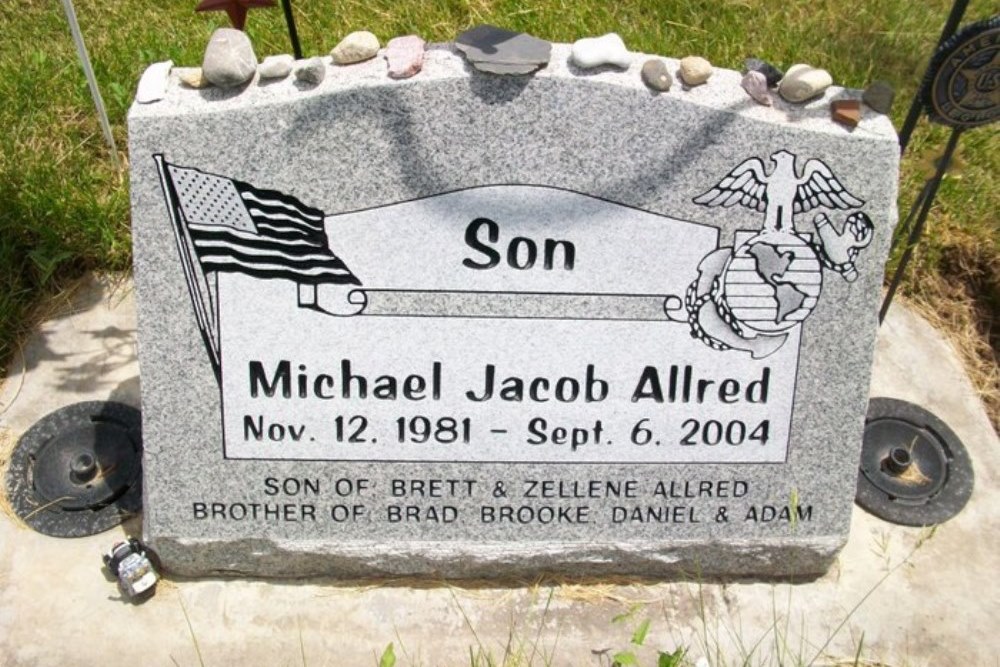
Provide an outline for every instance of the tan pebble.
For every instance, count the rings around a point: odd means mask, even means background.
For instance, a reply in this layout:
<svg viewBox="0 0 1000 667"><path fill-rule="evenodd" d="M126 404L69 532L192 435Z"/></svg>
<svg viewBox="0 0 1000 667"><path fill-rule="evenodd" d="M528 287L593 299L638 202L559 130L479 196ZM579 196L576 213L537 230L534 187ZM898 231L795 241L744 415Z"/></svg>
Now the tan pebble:
<svg viewBox="0 0 1000 667"><path fill-rule="evenodd" d="M709 61L704 58L696 56L689 56L684 58L680 61L679 74L682 81L689 86L695 86L703 84L709 79L713 72L713 68Z"/></svg>
<svg viewBox="0 0 1000 667"><path fill-rule="evenodd" d="M366 31L357 31L349 34L331 51L331 56L336 64L343 65L352 64L368 60L374 57L378 52L380 44L377 38L373 33Z"/></svg>
<svg viewBox="0 0 1000 667"><path fill-rule="evenodd" d="M173 69L181 83L188 87L198 89L209 87L212 84L205 78L201 67L182 67Z"/></svg>

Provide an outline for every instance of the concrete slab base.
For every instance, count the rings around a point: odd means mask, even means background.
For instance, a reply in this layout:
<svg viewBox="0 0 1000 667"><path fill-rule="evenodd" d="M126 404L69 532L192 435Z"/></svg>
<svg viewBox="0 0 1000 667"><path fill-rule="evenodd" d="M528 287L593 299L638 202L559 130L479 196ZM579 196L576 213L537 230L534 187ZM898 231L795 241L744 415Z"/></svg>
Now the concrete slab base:
<svg viewBox="0 0 1000 667"><path fill-rule="evenodd" d="M849 542L828 575L807 584L663 582L617 580L446 582L426 579L362 581L165 580L154 597L140 606L124 602L102 566L101 554L124 535L140 529L137 520L98 536L69 540L40 536L9 516L0 518L0 665L373 665L391 642L399 665L609 665L615 652L633 649L641 665L656 665L656 653L686 647L691 665L849 664L902 666L998 664L1000 594L1000 443L952 348L929 325L897 302L880 333L871 395L902 398L923 405L947 422L969 449L975 467L976 489L962 514L933 530L890 525L855 508ZM65 312L45 323L13 364L0 391L0 447L11 447L25 430L50 411L77 401L110 399L138 405L138 369L135 361L134 306L128 286L116 288L105 278L88 282ZM630 646L633 631L649 618L650 630L642 647Z"/></svg>

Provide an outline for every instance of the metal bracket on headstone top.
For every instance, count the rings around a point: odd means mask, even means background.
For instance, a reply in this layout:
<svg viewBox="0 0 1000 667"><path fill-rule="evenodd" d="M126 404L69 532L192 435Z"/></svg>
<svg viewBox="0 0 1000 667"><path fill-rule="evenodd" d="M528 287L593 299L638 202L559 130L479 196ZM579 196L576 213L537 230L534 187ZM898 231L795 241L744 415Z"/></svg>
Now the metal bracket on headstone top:
<svg viewBox="0 0 1000 667"><path fill-rule="evenodd" d="M870 401L866 422L857 487L856 504L878 517L893 523L910 526L927 526L944 522L959 513L971 496L974 484L972 463L964 446L952 430L939 418L917 405L892 398L874 398Z"/></svg>
<svg viewBox="0 0 1000 667"><path fill-rule="evenodd" d="M57 537L82 537L108 530L139 512L142 504L141 481L142 438L140 413L136 408L119 403L95 401L79 403L57 410L41 419L22 436L12 455L6 478L7 496L16 514L30 527L44 534Z"/></svg>

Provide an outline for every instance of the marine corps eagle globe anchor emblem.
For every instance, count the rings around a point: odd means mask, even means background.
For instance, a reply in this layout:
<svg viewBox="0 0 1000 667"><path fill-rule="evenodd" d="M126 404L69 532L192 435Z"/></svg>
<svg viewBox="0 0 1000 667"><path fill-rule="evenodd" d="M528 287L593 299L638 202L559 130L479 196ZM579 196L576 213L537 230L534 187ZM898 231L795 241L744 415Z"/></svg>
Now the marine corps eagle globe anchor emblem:
<svg viewBox="0 0 1000 667"><path fill-rule="evenodd" d="M875 227L864 211L850 213L839 232L827 213L820 212L812 220L815 236L795 230L794 216L818 208L846 210L860 208L866 203L848 192L824 162L815 158L806 161L800 176L796 168L796 156L782 149L770 156L775 168L768 173L759 157L749 158L737 166L715 186L692 200L706 207L743 206L764 214L763 228L757 233L737 232L733 247L721 247L704 257L698 267L698 276L687 289L684 305L692 336L718 351L731 349L749 352L753 358L764 358L781 348L790 332L810 315L820 296L824 268L837 273L850 283L858 277L854 262L862 249L870 245Z"/></svg>

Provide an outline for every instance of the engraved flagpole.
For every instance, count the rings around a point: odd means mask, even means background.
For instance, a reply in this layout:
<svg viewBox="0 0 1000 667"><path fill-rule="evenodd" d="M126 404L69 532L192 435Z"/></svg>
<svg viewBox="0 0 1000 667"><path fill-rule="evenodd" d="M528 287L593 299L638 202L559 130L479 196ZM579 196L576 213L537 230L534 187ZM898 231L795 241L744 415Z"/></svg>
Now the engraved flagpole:
<svg viewBox="0 0 1000 667"><path fill-rule="evenodd" d="M221 351L216 335L218 331L217 322L217 311L212 306L210 297L206 297L199 280L193 256L193 243L180 217L180 204L173 184L166 171L166 166L162 154L155 154L154 158L160 178L162 187L167 200L167 206L191 299L194 307L197 323L209 353L212 366L217 379L221 382Z"/></svg>

